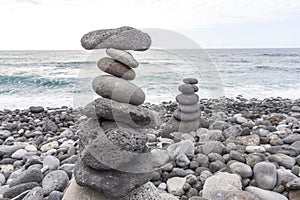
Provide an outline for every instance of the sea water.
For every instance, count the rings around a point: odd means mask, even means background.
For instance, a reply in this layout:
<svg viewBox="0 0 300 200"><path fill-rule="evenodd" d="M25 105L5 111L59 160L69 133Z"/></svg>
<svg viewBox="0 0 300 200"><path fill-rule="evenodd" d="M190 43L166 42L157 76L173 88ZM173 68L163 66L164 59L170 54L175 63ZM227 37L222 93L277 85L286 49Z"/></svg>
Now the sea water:
<svg viewBox="0 0 300 200"><path fill-rule="evenodd" d="M172 50L152 49L144 52L131 52L140 64L135 70L137 75L133 82L144 90L146 94L146 102L157 103L164 101L174 101L176 96L179 92L177 88L185 77L193 77L199 80L199 90L198 95L202 98L216 98L224 96L232 98L241 95L246 98L256 98L281 97L295 99L300 97L300 49L242 49ZM97 67L97 61L106 54L104 50L95 51L0 51L0 109L27 108L32 105L39 105L47 107L57 107L66 106L77 107L82 106L98 96L90 89L93 78L103 73Z"/></svg>

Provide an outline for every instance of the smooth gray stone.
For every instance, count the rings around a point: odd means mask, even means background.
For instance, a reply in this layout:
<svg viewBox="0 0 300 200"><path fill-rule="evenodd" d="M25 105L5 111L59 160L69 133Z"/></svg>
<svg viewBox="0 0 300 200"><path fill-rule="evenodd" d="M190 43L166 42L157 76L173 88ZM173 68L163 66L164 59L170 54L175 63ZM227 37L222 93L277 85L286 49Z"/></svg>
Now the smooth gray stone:
<svg viewBox="0 0 300 200"><path fill-rule="evenodd" d="M254 179L256 183L257 187L268 190L272 190L276 185L277 181L277 172L276 167L273 163L265 162L260 162L255 165L253 169Z"/></svg>
<svg viewBox="0 0 300 200"><path fill-rule="evenodd" d="M135 68L139 66L139 64L130 53L125 51L111 48L107 49L106 48L106 53L115 60L120 61L118 62L122 63L127 66L133 68Z"/></svg>
<svg viewBox="0 0 300 200"><path fill-rule="evenodd" d="M135 105L139 105L143 103L145 100L145 94L142 89L139 88L139 87L132 83L126 80L112 76L108 75L100 75L93 80L92 87L95 92L102 97L105 98L111 99L121 103L127 103Z"/></svg>
<svg viewBox="0 0 300 200"><path fill-rule="evenodd" d="M45 195L49 195L52 191L56 190L61 192L65 190L65 189L68 185L69 181L69 177L68 177L67 173L61 170L57 170L49 173L45 176L42 182L42 184L44 191Z"/></svg>
<svg viewBox="0 0 300 200"><path fill-rule="evenodd" d="M118 122L119 123L123 123L128 125L131 127L152 127L152 128L160 126L161 122L160 118L157 112L149 110L140 106L135 106L123 103L119 103L105 98L98 98L86 106L83 111L83 114L91 118L105 119Z"/></svg>
<svg viewBox="0 0 300 200"><path fill-rule="evenodd" d="M182 112L177 109L177 110L174 111L173 116L180 121L185 122L198 120L197 119L199 120L201 114L200 110L197 111L192 113L188 113Z"/></svg>
<svg viewBox="0 0 300 200"><path fill-rule="evenodd" d="M13 146L5 145L0 145L0 157L2 157L4 155L9 156L11 155L16 151L20 149L26 148L24 147L27 145L23 144L20 144L16 145L11 145Z"/></svg>
<svg viewBox="0 0 300 200"><path fill-rule="evenodd" d="M41 106L33 106L29 107L30 112L35 114L39 113L44 112L44 108Z"/></svg>
<svg viewBox="0 0 300 200"><path fill-rule="evenodd" d="M150 47L151 43L151 39L149 35L137 29L127 26L114 29L103 29L90 32L86 34L82 37L81 42L82 47L88 50L95 49L111 48L123 50L137 50L142 51L146 50Z"/></svg>
<svg viewBox="0 0 300 200"><path fill-rule="evenodd" d="M43 188L39 187L36 187L32 189L22 200L43 200L44 192L43 193Z"/></svg>
<svg viewBox="0 0 300 200"><path fill-rule="evenodd" d="M13 198L28 190L30 190L34 188L39 186L39 184L35 182L27 182L29 183L24 183L11 187L7 190L5 192L3 195L4 198Z"/></svg>
<svg viewBox="0 0 300 200"><path fill-rule="evenodd" d="M134 79L136 75L134 70L127 66L119 62L107 57L100 59L97 64L98 68L104 72L108 73L111 75L127 80L132 80Z"/></svg>
<svg viewBox="0 0 300 200"><path fill-rule="evenodd" d="M61 200L63 197L63 193L58 191L53 191L49 194L48 199L49 200ZM73 200L75 199L71 198L69 198ZM72 180L74 180L73 178Z"/></svg>
<svg viewBox="0 0 300 200"><path fill-rule="evenodd" d="M178 89L178 90L184 94L194 94L195 92L195 88L193 86L195 85L187 84L183 84L179 86Z"/></svg>
<svg viewBox="0 0 300 200"><path fill-rule="evenodd" d="M40 169L34 168L30 169L29 169L22 172L15 178L9 183L10 188L11 187L22 184L22 183L35 182L39 183L40 182L43 180L43 175Z"/></svg>
<svg viewBox="0 0 300 200"><path fill-rule="evenodd" d="M149 150L146 144L148 139L146 133L138 132L131 128L127 127L119 127L103 131L99 124L97 120L90 119L79 125L80 132L78 133L80 138L81 147L80 152L81 152L80 156L83 162L88 166L98 170L118 169L118 170L134 172L148 172L152 170L151 164L150 153L148 155ZM142 157L148 157L147 161Z"/></svg>
<svg viewBox="0 0 300 200"><path fill-rule="evenodd" d="M192 113L200 110L199 107L199 103L195 103L197 104L189 105L180 104L179 103L178 108L181 112L189 113Z"/></svg>
<svg viewBox="0 0 300 200"><path fill-rule="evenodd" d="M188 105L192 105L198 103L199 99L199 96L195 94L188 95L184 94L180 94L176 96L176 101L180 104Z"/></svg>
<svg viewBox="0 0 300 200"><path fill-rule="evenodd" d="M277 162L278 164L283 166L288 169L293 169L291 168L295 165L296 161L295 158L282 154L278 153L279 154L269 155L268 158L271 162Z"/></svg>
<svg viewBox="0 0 300 200"><path fill-rule="evenodd" d="M230 164L228 168L229 171L236 174L240 175L243 179L248 178L252 176L252 171L251 167L250 167L247 165L243 163L239 162L235 162L231 164Z"/></svg>
<svg viewBox="0 0 300 200"><path fill-rule="evenodd" d="M197 84L198 82L198 80L194 78L184 78L183 81L184 83L189 84Z"/></svg>
<svg viewBox="0 0 300 200"><path fill-rule="evenodd" d="M245 190L256 195L260 200L271 200L269 199L276 200L289 200L286 197L278 193L271 191L258 188L259 187L248 186Z"/></svg>
<svg viewBox="0 0 300 200"><path fill-rule="evenodd" d="M98 190L96 191L101 192L106 196L112 198L123 198L136 188L148 182L152 178L152 173L128 173L120 171L115 170L111 170L101 171L95 170L87 166L79 159L75 165L74 174L76 182L80 186L88 186L92 188Z"/></svg>

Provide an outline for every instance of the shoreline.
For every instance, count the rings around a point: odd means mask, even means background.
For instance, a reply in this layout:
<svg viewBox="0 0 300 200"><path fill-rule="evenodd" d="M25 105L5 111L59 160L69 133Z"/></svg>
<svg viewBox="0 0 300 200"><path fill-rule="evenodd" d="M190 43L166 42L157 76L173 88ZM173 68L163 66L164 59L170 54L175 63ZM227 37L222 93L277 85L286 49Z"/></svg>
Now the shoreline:
<svg viewBox="0 0 300 200"><path fill-rule="evenodd" d="M267 193L271 199L277 196L291 198L299 193L300 184L294 182L300 179L300 99L293 100L285 98L245 99L241 96L234 99L229 98L217 99L200 99L201 111L201 127L196 131L179 134L171 134L166 137L161 137L161 132L165 124L172 116L172 112L178 107L176 102L163 102L159 104L146 103L142 105L160 113L163 124L157 129L146 129L151 149L155 149L159 152L157 160L159 166L151 181L160 191L164 191L186 199L207 195L208 185L207 179L216 177L218 173L228 173L238 175L233 178L242 188L236 188L237 192L229 195L245 195L247 191L257 196ZM63 193L72 177L72 172L79 155L78 132L78 123L88 119L81 115L80 108L75 109L64 106L57 108L46 108L37 106L30 109L0 110L0 199L4 194L11 196L26 195L33 187L40 186L44 192L44 196L55 195L62 197ZM184 150L179 150L180 154L174 160L166 159L164 153L168 146L181 143L189 139L193 155L187 155ZM57 171L68 175L62 181L60 176L52 178L61 180L61 187L54 188L55 193L47 192L52 183L46 184L44 179L50 174ZM40 170L39 178L33 174L36 169ZM33 176L30 183L24 177ZM258 178L265 175L269 179L263 180ZM264 171L263 168L269 168L274 170ZM218 185L222 188L226 189L225 185ZM169 182L176 182L176 187ZM213 182L216 186L219 182Z"/></svg>

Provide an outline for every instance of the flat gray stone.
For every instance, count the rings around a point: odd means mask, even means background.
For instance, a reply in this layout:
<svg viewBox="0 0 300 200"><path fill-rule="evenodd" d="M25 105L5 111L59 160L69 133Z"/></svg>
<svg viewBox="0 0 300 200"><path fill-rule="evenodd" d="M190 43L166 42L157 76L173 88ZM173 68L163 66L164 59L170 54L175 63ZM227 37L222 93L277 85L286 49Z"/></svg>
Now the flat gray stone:
<svg viewBox="0 0 300 200"><path fill-rule="evenodd" d="M121 63L110 58L105 57L100 59L97 64L98 68L104 72L108 73L119 78L121 78L127 80L132 80L134 79L136 75L134 70L127 66Z"/></svg>
<svg viewBox="0 0 300 200"><path fill-rule="evenodd" d="M288 156L284 154L278 154L280 153L268 156L268 159L272 162L276 162L280 165L283 166L288 169L293 169L291 168L295 165L296 161L295 158Z"/></svg>
<svg viewBox="0 0 300 200"><path fill-rule="evenodd" d="M247 165L243 163L239 162L235 162L231 164L230 165L228 168L230 172L240 175L243 179L248 178L252 176L252 171L251 167L250 167Z"/></svg>
<svg viewBox="0 0 300 200"><path fill-rule="evenodd" d="M192 113L188 113L182 112L178 109L176 110L175 110L173 114L174 118L179 119L177 120L185 122L188 121L194 121L198 119L199 120L201 114L200 110L196 111Z"/></svg>
<svg viewBox="0 0 300 200"><path fill-rule="evenodd" d="M83 111L83 114L91 118L96 119L104 119L112 121L115 121L119 123L123 123L135 128L142 127L147 127L152 128L160 126L161 122L159 115L157 112L144 108L140 106L135 106L125 103L121 103L104 98L98 98L86 106Z"/></svg>
<svg viewBox="0 0 300 200"><path fill-rule="evenodd" d="M174 177L173 177L167 180L167 189L169 193L174 195L181 196L185 193L183 189L184 185L186 182L186 178Z"/></svg>
<svg viewBox="0 0 300 200"><path fill-rule="evenodd" d="M193 85L189 84L183 84L179 86L178 89L178 90L184 94L194 94L195 92L195 87L194 89Z"/></svg>
<svg viewBox="0 0 300 200"><path fill-rule="evenodd" d="M235 174L230 174L226 172L220 172L206 179L203 189L203 197L207 199L212 199L211 196L213 193L220 190L225 191L242 191L242 185L240 176L239 176Z"/></svg>
<svg viewBox="0 0 300 200"><path fill-rule="evenodd" d="M197 102L196 104L190 105L179 104L178 107L178 108L181 112L192 113L197 111L201 109L199 109L199 105Z"/></svg>
<svg viewBox="0 0 300 200"><path fill-rule="evenodd" d="M189 84L197 84L198 82L199 81L195 78L184 78L183 81L184 83Z"/></svg>
<svg viewBox="0 0 300 200"><path fill-rule="evenodd" d="M142 89L141 89L133 83L123 79L108 75L100 75L93 80L92 87L95 92L102 97L105 98L111 99L121 103L127 103L135 105L139 105L143 103L145 100L145 94Z"/></svg>
<svg viewBox="0 0 300 200"><path fill-rule="evenodd" d="M148 182L152 178L152 173L128 173L115 170L111 170L101 171L95 170L87 166L79 159L75 165L74 174L76 181L79 186L88 186L102 193L107 197L114 198L123 198L136 188Z"/></svg>
<svg viewBox="0 0 300 200"><path fill-rule="evenodd" d="M168 145L167 151L169 152L170 158L171 159L175 159L178 155L183 154L184 154L188 157L193 157L194 155L194 145L192 141L188 140L185 140L174 144L171 144L169 147Z"/></svg>
<svg viewBox="0 0 300 200"><path fill-rule="evenodd" d="M123 50L138 50L142 51L146 50L150 47L151 43L151 39L149 35L137 29L127 26L114 29L105 29L93 31L86 34L82 37L81 41L81 45L87 50L96 49L111 48Z"/></svg>
<svg viewBox="0 0 300 200"><path fill-rule="evenodd" d="M139 64L130 53L125 51L111 48L110 48L106 50L107 55L108 55L113 58L113 59L118 61L129 67L134 68L138 67Z"/></svg>
<svg viewBox="0 0 300 200"><path fill-rule="evenodd" d="M210 141L206 142L204 145L203 144L201 149L203 153L203 154L208 155L210 153L216 153L222 155L225 150L225 146L221 143L223 142L217 141Z"/></svg>
<svg viewBox="0 0 300 200"><path fill-rule="evenodd" d="M176 96L176 101L180 104L188 105L192 105L198 103L199 99L199 96L196 94L186 95L188 94L180 94Z"/></svg>

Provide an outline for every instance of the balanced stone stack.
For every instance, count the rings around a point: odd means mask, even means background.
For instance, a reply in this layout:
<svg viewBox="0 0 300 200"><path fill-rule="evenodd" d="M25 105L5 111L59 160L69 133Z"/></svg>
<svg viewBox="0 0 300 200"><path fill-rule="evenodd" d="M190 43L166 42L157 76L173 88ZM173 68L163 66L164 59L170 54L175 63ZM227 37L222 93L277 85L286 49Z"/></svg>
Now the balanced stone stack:
<svg viewBox="0 0 300 200"><path fill-rule="evenodd" d="M166 126L162 133L164 137L170 137L169 133L176 132L189 132L197 130L199 126L201 112L199 108L199 96L194 93L198 91L198 87L196 85L198 82L198 80L194 78L187 78L183 79L183 84L178 87L178 90L182 93L176 96L176 100L178 103L178 108L174 111L173 116L169 121Z"/></svg>
<svg viewBox="0 0 300 200"><path fill-rule="evenodd" d="M106 53L111 57L106 57L99 60L98 65L99 69L111 75L101 75L95 78L92 85L93 90L102 97L95 100L86 106L83 111L89 119L79 125L80 151L80 157L75 166L74 173L76 182L70 185L79 184L78 188L83 187L85 188L78 192L78 198L91 198L87 196L83 197L82 192L88 188L94 190L98 195L98 199L126 199L130 200L141 199L161 199L159 195L155 192L155 186L149 182L152 176L152 165L151 158L147 144L147 136L146 131L137 131L135 128L155 127L160 125L160 119L158 113L149 110L140 106L145 100L145 96L144 91L130 81L134 79L136 75L134 70L139 64L130 53L123 50L147 50L151 44L151 39L149 35L139 30L129 27L123 27L116 29L107 29L91 32L83 36L81 41L82 45L85 49L98 49L107 48ZM65 193L70 195L70 191ZM152 191L150 195L148 191Z"/></svg>

